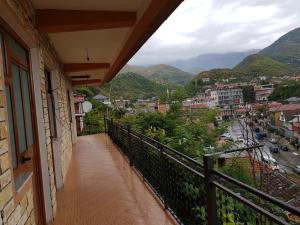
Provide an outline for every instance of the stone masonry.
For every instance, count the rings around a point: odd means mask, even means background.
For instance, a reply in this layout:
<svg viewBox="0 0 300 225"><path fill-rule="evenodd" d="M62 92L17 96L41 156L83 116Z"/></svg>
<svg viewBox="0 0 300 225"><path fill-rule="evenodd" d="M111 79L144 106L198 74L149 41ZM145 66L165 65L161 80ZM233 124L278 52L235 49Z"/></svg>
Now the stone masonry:
<svg viewBox="0 0 300 225"><path fill-rule="evenodd" d="M57 73L55 78L56 86L55 95L56 93L58 101L55 102L58 113L56 116L58 119L61 132L59 139L61 164L63 180L65 179L72 155L72 142L71 125L68 110L68 103L67 92L71 86L69 81L63 74L61 65L54 49L46 36L40 34L34 27L34 16L33 9L29 1L5 0L8 8L13 11L25 30L32 36L40 50L41 61L39 63L41 82L41 92L42 100L44 125L46 138L45 143L39 143L40 146L45 144L47 152L49 178L50 178L51 201L54 215L56 214L57 205L56 200L56 189L54 169L53 154L51 142L49 120L48 113L47 96L45 84L45 74L44 76L45 61L50 62L55 65ZM0 225L30 225L35 224L33 198L32 180L30 178L26 183L26 189L22 199L16 201L14 186L14 181L10 151L5 104L5 95L3 89L4 85L3 72L0 67ZM2 60L0 55L0 66ZM27 2L25 4L20 2Z"/></svg>

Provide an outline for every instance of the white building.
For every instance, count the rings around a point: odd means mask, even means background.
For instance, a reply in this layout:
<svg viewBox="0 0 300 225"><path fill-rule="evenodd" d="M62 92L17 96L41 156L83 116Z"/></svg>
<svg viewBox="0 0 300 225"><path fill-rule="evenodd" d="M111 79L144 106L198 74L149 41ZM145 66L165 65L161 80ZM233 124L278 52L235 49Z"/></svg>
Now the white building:
<svg viewBox="0 0 300 225"><path fill-rule="evenodd" d="M92 98L106 105L110 106L111 104L110 99L107 97L103 95L99 94L95 96Z"/></svg>
<svg viewBox="0 0 300 225"><path fill-rule="evenodd" d="M243 98L243 93L241 88L236 87L232 87L224 86L225 87L215 89L211 91L211 95L212 103L213 104L217 106L226 108L227 107L235 107L240 105L244 103Z"/></svg>

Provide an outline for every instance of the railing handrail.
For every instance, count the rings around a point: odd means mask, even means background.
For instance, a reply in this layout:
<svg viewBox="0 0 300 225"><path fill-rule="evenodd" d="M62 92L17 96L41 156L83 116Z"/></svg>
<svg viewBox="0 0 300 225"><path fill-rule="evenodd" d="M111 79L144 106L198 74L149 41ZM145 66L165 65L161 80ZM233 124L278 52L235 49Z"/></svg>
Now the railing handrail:
<svg viewBox="0 0 300 225"><path fill-rule="evenodd" d="M138 137L142 137L152 141L155 143L179 156L184 158L189 161L203 168L203 164L184 154L158 141L152 138L140 133L133 131L131 131L131 134L135 134L137 138ZM124 129L125 132L127 132L127 130L124 125L118 123L114 123L118 126L123 129ZM146 142L144 139L142 140Z"/></svg>
<svg viewBox="0 0 300 225"><path fill-rule="evenodd" d="M257 205L245 198L241 196L224 186L215 181L212 183L217 187L230 195L234 198L237 199L250 207L255 210L256 210L275 221L280 223L281 224L286 225L290 225L290 223L288 223L280 219L276 216L275 216L271 213L261 207Z"/></svg>
<svg viewBox="0 0 300 225"><path fill-rule="evenodd" d="M241 187L245 189L253 194L257 195L265 200L266 200L283 208L297 215L300 215L300 210L270 195L251 186L237 180L225 174L215 170L213 170L213 173L218 176L222 178L227 181L231 182L231 183ZM218 183L220 182L214 181Z"/></svg>
<svg viewBox="0 0 300 225"><path fill-rule="evenodd" d="M112 129L110 132L114 140L117 136L115 136L121 129L125 137L129 137L129 143L131 138L135 138L136 140L140 140L143 144L149 146L145 149L152 149L158 152L163 156L174 162L181 167L186 169L203 180L204 180L206 197L210 199L206 202L207 212L207 217L208 225L215 224L217 223L215 219L217 207L215 203L217 202L216 197L216 188L217 188L224 192L226 197L227 194L239 202L244 204L253 209L258 214L264 215L265 217L278 224L287 225L289 224L280 217L270 211L272 209L264 209L263 205L254 203L254 199L242 196L229 188L221 182L223 181L228 182L227 184L235 185L241 192L246 191L252 194L259 199L279 207L284 212L286 211L291 213L300 217L300 209L288 204L285 202L274 197L269 194L225 174L213 168L214 160L214 156L217 155L229 153L253 150L262 146L253 146L236 150L232 150L209 154L204 155L204 165L180 152L167 146L152 138L140 133L131 131L130 127L115 123L109 120L105 120L108 122L108 131L109 129L109 122ZM214 202L214 204L210 204L209 200ZM119 142L124 139L115 139L120 141ZM193 164L198 167L193 168ZM163 201L165 196L161 196ZM130 149L128 146L124 149ZM131 157L130 152L128 157Z"/></svg>

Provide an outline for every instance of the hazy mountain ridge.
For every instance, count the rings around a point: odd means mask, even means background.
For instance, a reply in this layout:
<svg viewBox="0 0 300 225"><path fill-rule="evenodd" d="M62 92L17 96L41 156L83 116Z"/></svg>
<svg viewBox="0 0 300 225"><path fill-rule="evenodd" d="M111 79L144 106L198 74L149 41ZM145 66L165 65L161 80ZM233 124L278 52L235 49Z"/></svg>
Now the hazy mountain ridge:
<svg viewBox="0 0 300 225"><path fill-rule="evenodd" d="M231 70L217 69L202 72L197 75L193 80L199 80L203 77L210 77L212 82L221 81L224 79L233 78L237 81L249 81L260 76L265 76L267 79L273 77L279 76L292 75L296 71L300 71L300 27L291 31L279 38L279 39L269 46L260 51L256 54L249 55Z"/></svg>
<svg viewBox="0 0 300 225"><path fill-rule="evenodd" d="M167 63L184 71L186 71L192 73L197 74L200 72L212 69L219 68L230 68L230 69L234 67L238 64L245 58L250 55L256 53L260 50L249 50L251 51L239 52L222 53L218 54L206 54L200 55L196 57L184 60L178 60L173 62Z"/></svg>

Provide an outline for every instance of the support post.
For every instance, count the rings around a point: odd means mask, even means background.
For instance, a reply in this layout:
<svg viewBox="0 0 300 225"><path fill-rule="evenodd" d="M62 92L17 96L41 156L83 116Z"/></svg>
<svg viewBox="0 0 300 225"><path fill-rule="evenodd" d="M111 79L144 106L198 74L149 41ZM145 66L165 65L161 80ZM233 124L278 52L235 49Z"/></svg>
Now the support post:
<svg viewBox="0 0 300 225"><path fill-rule="evenodd" d="M214 161L213 157L209 155L205 155L204 158L204 176L206 196L207 215L207 219L208 225L216 225L218 224L217 213L217 206L216 193L216 189L214 185L213 184L213 175Z"/></svg>
<svg viewBox="0 0 300 225"><path fill-rule="evenodd" d="M114 129L115 131L114 127L113 118L111 118L111 137L113 142L115 143L115 134Z"/></svg>

